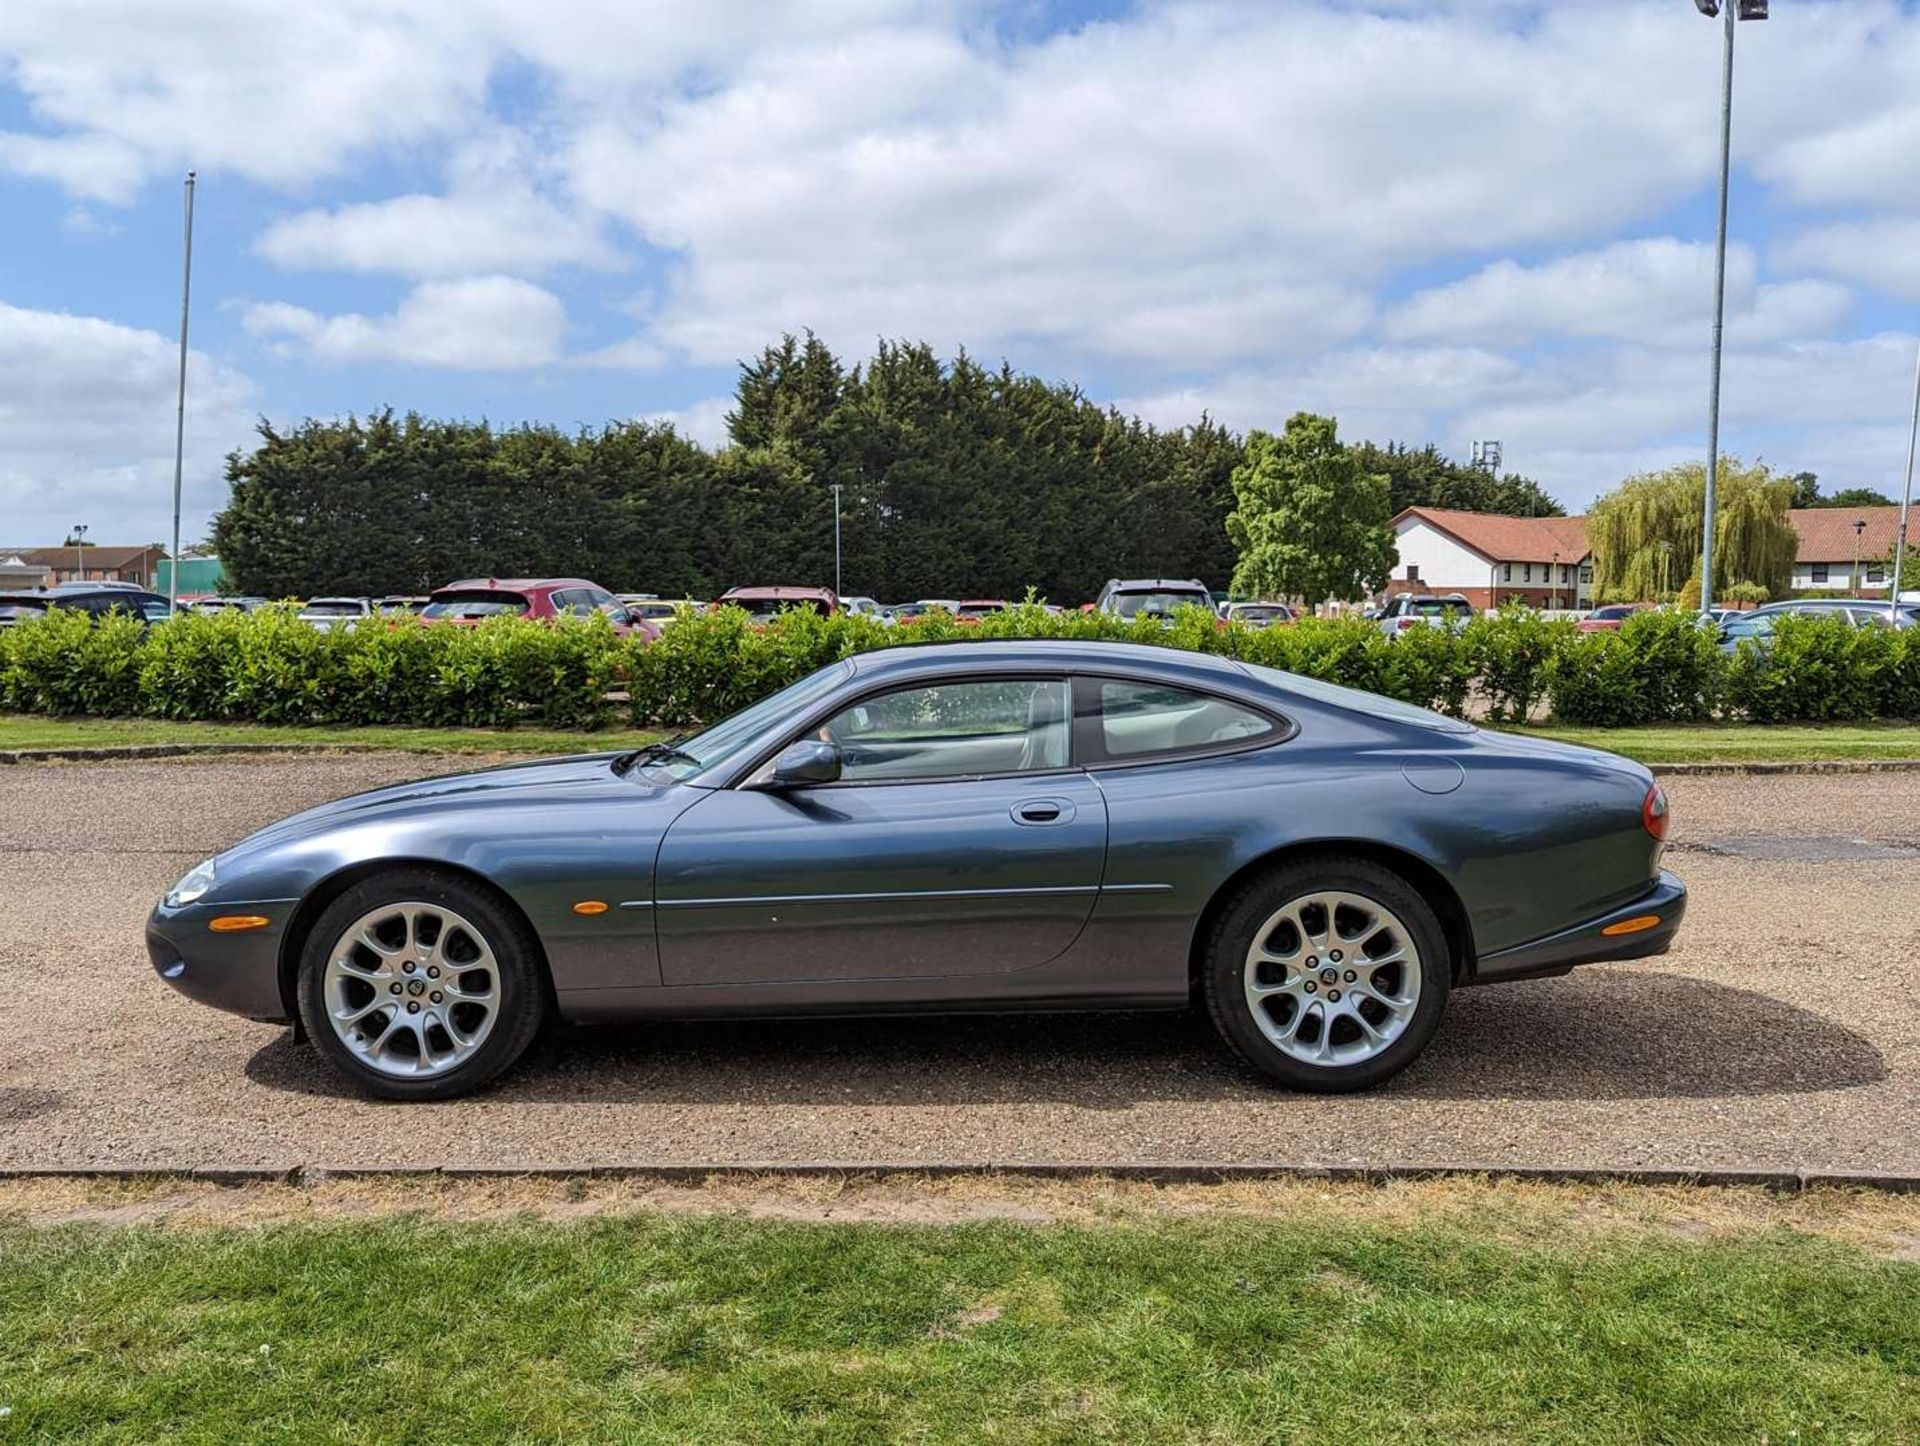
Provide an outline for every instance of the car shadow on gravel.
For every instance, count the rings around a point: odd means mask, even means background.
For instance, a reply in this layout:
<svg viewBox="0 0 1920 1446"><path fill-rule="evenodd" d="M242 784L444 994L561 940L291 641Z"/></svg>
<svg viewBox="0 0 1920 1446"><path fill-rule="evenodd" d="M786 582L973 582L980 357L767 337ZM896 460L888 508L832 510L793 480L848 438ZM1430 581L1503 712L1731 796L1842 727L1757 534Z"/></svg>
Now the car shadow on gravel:
<svg viewBox="0 0 1920 1446"><path fill-rule="evenodd" d="M630 1026L551 1030L488 1098L495 1101L673 1104L928 1105L1042 1103L1111 1110L1147 1102L1196 1102L1274 1098L1271 1090L1234 1059L1198 1014L1161 1013L638 1023ZM1868 1040L1830 1020L1766 995L1675 975L1605 968L1556 979L1461 992L1428 1054L1377 1096L1434 1099L1526 1098L1576 1100L1696 1098L1815 1092L1874 1084L1886 1078L1885 1060ZM282 1035L251 1057L246 1072L256 1083L301 1094L349 1094L310 1051Z"/></svg>
<svg viewBox="0 0 1920 1446"><path fill-rule="evenodd" d="M1533 1099L1589 1100L1727 1097L1817 1092L1878 1084L1888 1076L1885 1060L1871 1040L1831 1019L1765 994L1683 976L1623 967L1582 969L1564 977L1461 991L1447 1021L1425 1056L1398 1081L1401 1092L1429 1098L1475 1099L1513 1094Z"/></svg>

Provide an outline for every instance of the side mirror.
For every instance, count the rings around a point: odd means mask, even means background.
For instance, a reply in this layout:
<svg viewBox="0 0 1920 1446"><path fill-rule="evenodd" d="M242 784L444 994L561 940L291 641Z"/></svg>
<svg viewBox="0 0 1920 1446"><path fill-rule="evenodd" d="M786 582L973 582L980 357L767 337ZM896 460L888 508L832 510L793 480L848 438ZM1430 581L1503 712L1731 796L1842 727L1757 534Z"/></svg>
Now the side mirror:
<svg viewBox="0 0 1920 1446"><path fill-rule="evenodd" d="M838 745L816 739L795 742L777 756L763 786L770 789L796 788L830 783L840 780L842 773L842 755Z"/></svg>

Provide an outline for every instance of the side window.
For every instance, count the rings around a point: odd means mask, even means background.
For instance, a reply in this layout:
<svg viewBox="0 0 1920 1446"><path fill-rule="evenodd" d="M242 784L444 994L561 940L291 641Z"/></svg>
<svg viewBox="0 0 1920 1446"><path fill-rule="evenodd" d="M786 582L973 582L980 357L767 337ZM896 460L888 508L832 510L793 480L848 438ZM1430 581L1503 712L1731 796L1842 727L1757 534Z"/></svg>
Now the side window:
<svg viewBox="0 0 1920 1446"><path fill-rule="evenodd" d="M555 594L554 599L556 611L582 617L589 617L595 610L590 591L584 589L568 589Z"/></svg>
<svg viewBox="0 0 1920 1446"><path fill-rule="evenodd" d="M1173 754L1236 744L1275 732L1273 720L1247 707L1201 693L1162 684L1098 680L1098 731L1104 753L1111 759L1135 759L1160 754Z"/></svg>
<svg viewBox="0 0 1920 1446"><path fill-rule="evenodd" d="M1069 689L1064 679L965 682L903 689L867 700L836 715L821 730L819 735L841 747L843 780L858 781L928 779L1014 773L1066 768L1070 761Z"/></svg>

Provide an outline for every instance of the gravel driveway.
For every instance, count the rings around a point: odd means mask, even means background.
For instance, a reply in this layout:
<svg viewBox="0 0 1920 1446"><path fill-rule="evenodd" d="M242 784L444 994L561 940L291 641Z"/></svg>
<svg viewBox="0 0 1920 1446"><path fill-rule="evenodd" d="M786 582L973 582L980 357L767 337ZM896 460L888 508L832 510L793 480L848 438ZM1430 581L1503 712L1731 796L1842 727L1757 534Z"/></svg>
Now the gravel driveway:
<svg viewBox="0 0 1920 1446"><path fill-rule="evenodd" d="M425 1106L371 1104L345 1095L288 1033L191 1005L152 976L141 932L151 901L192 862L282 814L340 794L463 765L409 756L355 755L0 767L0 1167L572 1166L650 1162L1135 1160L1794 1168L1920 1174L1920 774L1675 778L1676 867L1694 893L1680 946L1660 961L1582 969L1565 978L1462 992L1427 1057L1377 1094L1329 1099L1272 1093L1235 1065L1198 1020L1175 1016L681 1024L563 1033L538 1045L503 1086L477 1099Z"/></svg>

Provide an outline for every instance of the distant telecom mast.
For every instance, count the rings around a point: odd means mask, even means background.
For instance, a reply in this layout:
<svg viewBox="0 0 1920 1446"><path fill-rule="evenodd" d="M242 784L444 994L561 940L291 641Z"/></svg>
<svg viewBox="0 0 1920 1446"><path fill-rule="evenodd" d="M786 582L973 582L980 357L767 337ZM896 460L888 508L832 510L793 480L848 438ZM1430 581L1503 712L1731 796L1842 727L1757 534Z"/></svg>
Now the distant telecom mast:
<svg viewBox="0 0 1920 1446"><path fill-rule="evenodd" d="M1471 466L1485 471L1497 478L1502 464L1502 442L1498 440L1474 441L1472 445Z"/></svg>

